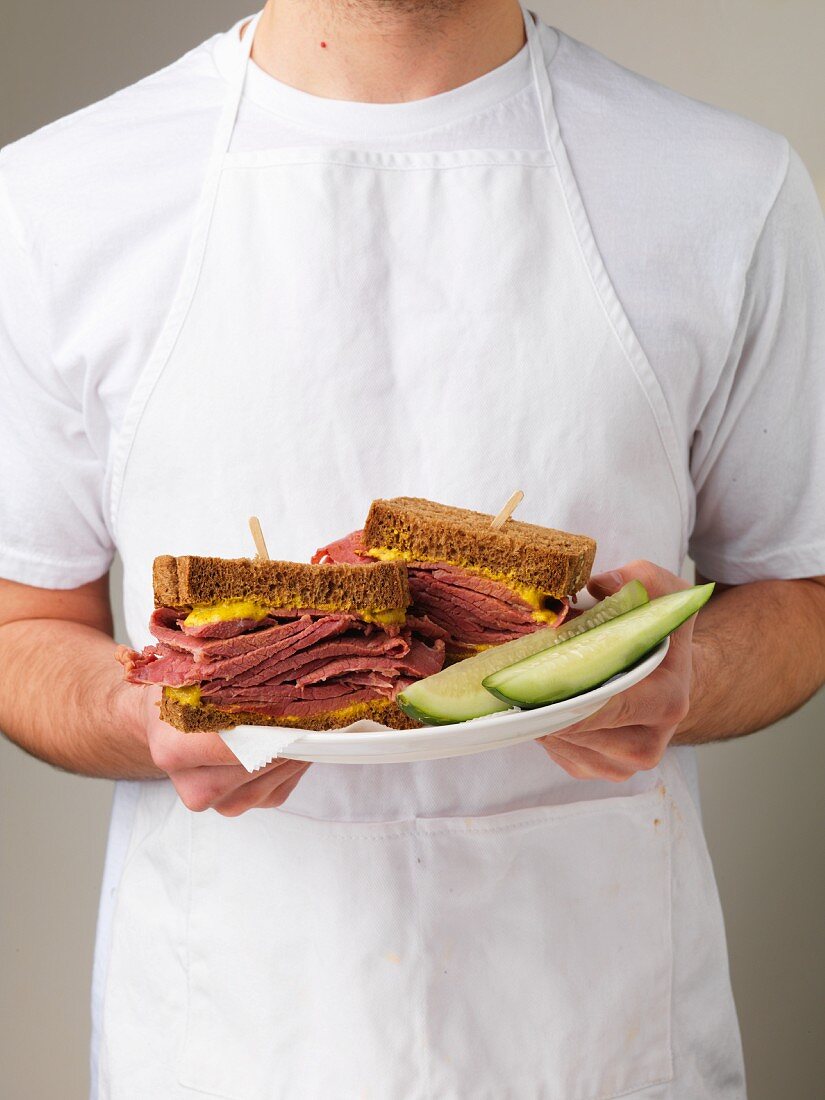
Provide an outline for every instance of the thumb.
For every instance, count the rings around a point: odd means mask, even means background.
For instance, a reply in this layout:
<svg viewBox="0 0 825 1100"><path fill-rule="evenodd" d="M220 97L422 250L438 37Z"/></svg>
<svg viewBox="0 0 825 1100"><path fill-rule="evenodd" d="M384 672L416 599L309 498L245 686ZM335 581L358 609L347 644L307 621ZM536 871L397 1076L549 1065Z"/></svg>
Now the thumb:
<svg viewBox="0 0 825 1100"><path fill-rule="evenodd" d="M598 599L602 599L617 592L625 583L625 579L621 571L616 570L592 576L590 578L587 584L587 588L591 595Z"/></svg>
<svg viewBox="0 0 825 1100"><path fill-rule="evenodd" d="M647 560L639 559L623 565L619 569L591 577L587 587L590 593L597 599L602 599L615 592L632 579L638 579L644 586L650 599L689 587L689 583L677 575Z"/></svg>

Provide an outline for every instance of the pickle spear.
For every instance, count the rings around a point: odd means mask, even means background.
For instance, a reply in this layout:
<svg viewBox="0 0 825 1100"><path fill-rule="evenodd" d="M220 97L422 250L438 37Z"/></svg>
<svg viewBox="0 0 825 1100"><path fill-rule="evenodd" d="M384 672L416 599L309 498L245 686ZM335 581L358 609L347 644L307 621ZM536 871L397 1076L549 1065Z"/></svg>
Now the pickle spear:
<svg viewBox="0 0 825 1100"><path fill-rule="evenodd" d="M659 597L579 636L492 673L483 680L483 686L502 702L525 709L554 703L589 691L635 664L701 608L711 596L714 585L709 583Z"/></svg>

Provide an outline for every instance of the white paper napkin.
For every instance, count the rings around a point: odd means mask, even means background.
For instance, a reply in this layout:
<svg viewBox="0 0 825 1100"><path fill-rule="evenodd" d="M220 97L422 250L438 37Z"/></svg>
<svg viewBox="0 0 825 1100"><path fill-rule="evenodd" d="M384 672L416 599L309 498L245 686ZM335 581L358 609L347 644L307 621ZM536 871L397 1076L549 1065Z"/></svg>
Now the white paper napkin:
<svg viewBox="0 0 825 1100"><path fill-rule="evenodd" d="M285 754L285 750L309 734L319 732L302 728L242 725L222 731L218 734L248 772L253 772L267 765L279 756ZM388 726L369 720L361 720L341 729L330 731L336 734L344 734L348 732L360 732L390 730Z"/></svg>

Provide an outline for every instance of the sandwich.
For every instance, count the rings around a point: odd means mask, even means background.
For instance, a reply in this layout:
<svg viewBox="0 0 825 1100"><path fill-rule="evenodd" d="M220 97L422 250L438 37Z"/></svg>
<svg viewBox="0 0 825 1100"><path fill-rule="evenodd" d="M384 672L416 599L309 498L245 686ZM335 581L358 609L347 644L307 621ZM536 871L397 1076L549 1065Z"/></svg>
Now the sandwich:
<svg viewBox="0 0 825 1100"><path fill-rule="evenodd" d="M491 527L492 515L451 507L419 498L401 497L373 501L363 528L319 549L311 560L320 565L358 564L403 562L407 568L412 604L409 612L420 623L433 624L445 632L447 658L454 661L545 627L558 627L570 613L570 602L589 579L597 545L592 538L509 519L499 528Z"/></svg>
<svg viewBox="0 0 825 1100"><path fill-rule="evenodd" d="M294 726L317 730L339 728L366 717L395 729L418 726L396 706L395 697L414 681L441 670L445 654L445 632L430 623L406 618L410 597L406 568L402 561L381 562L368 569L348 563L321 566L289 562L168 555L155 558L153 570L154 610L148 627L157 641L140 652L121 646L115 654L132 684L162 684L161 718L183 731L224 729L240 724Z"/></svg>

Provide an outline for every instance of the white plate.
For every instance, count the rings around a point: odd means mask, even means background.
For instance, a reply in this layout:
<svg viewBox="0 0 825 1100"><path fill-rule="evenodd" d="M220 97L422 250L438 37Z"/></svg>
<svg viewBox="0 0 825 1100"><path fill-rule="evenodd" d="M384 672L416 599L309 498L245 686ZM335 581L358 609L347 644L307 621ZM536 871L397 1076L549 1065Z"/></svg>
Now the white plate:
<svg viewBox="0 0 825 1100"><path fill-rule="evenodd" d="M591 691L564 701L529 710L510 710L460 723L407 730L392 730L373 722L358 723L354 728L324 732L290 730L280 727L240 727L222 732L222 737L248 770L255 770L277 757L320 763L394 763L453 757L507 746L559 731L591 715L614 696L638 683L656 669L668 651L669 639L665 639L650 655L629 670Z"/></svg>

